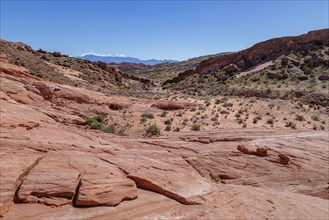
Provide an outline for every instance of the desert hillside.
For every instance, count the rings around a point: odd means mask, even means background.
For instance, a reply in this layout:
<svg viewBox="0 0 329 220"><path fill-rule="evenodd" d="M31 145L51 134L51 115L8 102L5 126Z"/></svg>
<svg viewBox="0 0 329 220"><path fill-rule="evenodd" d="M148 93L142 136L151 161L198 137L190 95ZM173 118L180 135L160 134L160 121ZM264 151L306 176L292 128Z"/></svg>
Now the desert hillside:
<svg viewBox="0 0 329 220"><path fill-rule="evenodd" d="M242 51L210 58L201 62L195 69L191 69L180 73L177 77L168 80L163 83L163 87L167 88L197 97L208 95L212 96L221 95L276 98L285 99L299 98L303 97L307 102L320 104L328 106L328 96L329 64L329 29L322 30L312 31L302 36L277 38L262 42Z"/></svg>

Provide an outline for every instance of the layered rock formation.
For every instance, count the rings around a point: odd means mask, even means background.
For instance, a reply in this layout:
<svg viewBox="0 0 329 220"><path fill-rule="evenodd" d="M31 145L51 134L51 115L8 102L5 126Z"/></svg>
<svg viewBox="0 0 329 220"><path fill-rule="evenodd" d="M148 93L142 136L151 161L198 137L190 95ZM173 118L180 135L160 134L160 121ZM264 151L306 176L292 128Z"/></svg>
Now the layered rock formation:
<svg viewBox="0 0 329 220"><path fill-rule="evenodd" d="M94 91L59 84L28 74L25 68L7 63L1 61L1 132L0 215L5 219L67 219L129 219L133 218L206 219L224 218L233 219L277 218L284 219L304 218L309 219L325 219L329 217L328 187L329 177L327 133L323 131L266 130L262 129L229 130L213 132L181 132L155 139L145 138L127 138L88 129L82 125L87 117L100 113L113 113L117 111L113 106L129 111L138 111L142 108L156 111L160 108L169 108L186 105L181 102L161 102L102 94ZM240 144L255 154L244 154L236 148Z"/></svg>

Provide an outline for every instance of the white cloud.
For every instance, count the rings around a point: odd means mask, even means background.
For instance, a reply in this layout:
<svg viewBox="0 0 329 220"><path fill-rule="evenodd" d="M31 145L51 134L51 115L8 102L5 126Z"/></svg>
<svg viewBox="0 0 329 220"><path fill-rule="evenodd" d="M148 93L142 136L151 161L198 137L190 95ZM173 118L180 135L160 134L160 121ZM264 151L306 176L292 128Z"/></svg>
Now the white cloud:
<svg viewBox="0 0 329 220"><path fill-rule="evenodd" d="M112 54L100 54L92 52L87 52L89 53L85 53L80 56L91 55L100 56L104 57L108 56L112 56Z"/></svg>
<svg viewBox="0 0 329 220"><path fill-rule="evenodd" d="M114 54L116 55L108 54L102 54L91 52L87 52L89 53L85 53L79 56L92 55L103 57L111 56L118 57L126 57L126 55L124 54Z"/></svg>

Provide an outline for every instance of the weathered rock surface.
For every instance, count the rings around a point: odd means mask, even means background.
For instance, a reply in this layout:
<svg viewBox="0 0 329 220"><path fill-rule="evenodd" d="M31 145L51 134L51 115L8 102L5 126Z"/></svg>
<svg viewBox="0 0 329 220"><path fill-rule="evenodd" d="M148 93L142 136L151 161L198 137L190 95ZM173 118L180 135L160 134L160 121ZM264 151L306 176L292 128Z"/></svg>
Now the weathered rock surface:
<svg viewBox="0 0 329 220"><path fill-rule="evenodd" d="M145 152L141 153L131 152L123 152L115 156L115 158L111 156L105 156L101 157L109 161L114 161L127 175L131 179L135 181L138 187L144 189L160 193L184 204L199 204L205 202L200 199L200 197L211 192L211 186L180 156L165 151L151 152L152 153ZM109 157L109 159L105 158Z"/></svg>
<svg viewBox="0 0 329 220"><path fill-rule="evenodd" d="M30 172L24 180L18 191L15 202L22 203L40 203L48 205L53 205L57 206L71 203L75 194L77 188L80 181L81 173L72 167L70 165L69 161L65 160L65 155L58 156L50 153L45 157L41 159L38 163Z"/></svg>
<svg viewBox="0 0 329 220"><path fill-rule="evenodd" d="M81 180L79 184L75 200L75 205L78 207L107 206L114 206L121 203L124 200L131 200L137 198L137 188L135 182L128 178L116 165L110 164L88 154L74 153L75 154L70 153L70 160L72 161L72 165L83 173Z"/></svg>
<svg viewBox="0 0 329 220"><path fill-rule="evenodd" d="M140 110L143 106L148 109L155 102L146 100L115 96L109 96L88 90L55 84L35 77L30 78L25 75L24 70L6 66L7 73L1 70L1 95L0 194L0 214L6 219L127 219L135 218L144 219L216 219L220 218L239 219L293 219L297 218L318 219L329 219L329 201L326 196L329 179L328 134L323 131L302 131L271 129L239 129L208 132L173 132L170 136L153 139L120 137L98 131L86 130L74 123L62 123L61 120L83 119L97 111L111 111L109 106L112 102L124 105L129 110ZM43 93L32 88L39 81L47 86L55 86L53 100L45 99ZM238 145L245 146L248 150L263 155L251 154L244 154L237 150ZM282 165L279 154L285 154L289 159L289 163ZM88 102L78 101L79 97L88 97ZM213 182L212 177L222 180ZM7 74L14 70L16 74ZM89 207L84 209L78 207Z"/></svg>

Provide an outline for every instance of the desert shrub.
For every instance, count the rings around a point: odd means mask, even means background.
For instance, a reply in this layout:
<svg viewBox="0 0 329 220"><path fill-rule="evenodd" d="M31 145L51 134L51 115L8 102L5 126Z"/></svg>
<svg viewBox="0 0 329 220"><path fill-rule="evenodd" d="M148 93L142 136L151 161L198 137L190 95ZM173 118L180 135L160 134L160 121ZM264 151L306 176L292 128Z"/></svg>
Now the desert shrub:
<svg viewBox="0 0 329 220"><path fill-rule="evenodd" d="M196 111L197 110L196 107L193 107L189 110L192 112Z"/></svg>
<svg viewBox="0 0 329 220"><path fill-rule="evenodd" d="M94 121L88 126L92 129L99 130L103 128L104 126L104 124L97 121Z"/></svg>
<svg viewBox="0 0 329 220"><path fill-rule="evenodd" d="M165 129L165 131L171 131L172 129L171 125L167 125Z"/></svg>
<svg viewBox="0 0 329 220"><path fill-rule="evenodd" d="M147 118L143 117L142 117L140 121L140 123L145 123L147 120Z"/></svg>
<svg viewBox="0 0 329 220"><path fill-rule="evenodd" d="M160 134L160 129L156 124L152 124L154 125L151 125L147 128L146 133L148 136L159 136Z"/></svg>
<svg viewBox="0 0 329 220"><path fill-rule="evenodd" d="M92 117L91 117L87 119L86 119L85 123L90 126L88 127L92 129L98 130L102 129L104 126L104 124L106 117L105 115L97 115Z"/></svg>
<svg viewBox="0 0 329 220"><path fill-rule="evenodd" d="M183 115L183 113L181 112L179 112L175 115L178 117L182 117Z"/></svg>
<svg viewBox="0 0 329 220"><path fill-rule="evenodd" d="M238 113L236 113L235 116L236 118L240 118L242 116Z"/></svg>
<svg viewBox="0 0 329 220"><path fill-rule="evenodd" d="M229 112L225 110L221 110L220 113L221 114L229 114Z"/></svg>
<svg viewBox="0 0 329 220"><path fill-rule="evenodd" d="M223 105L223 107L232 107L233 105L233 103L229 102L225 102Z"/></svg>
<svg viewBox="0 0 329 220"><path fill-rule="evenodd" d="M274 124L274 119L273 118L269 118L266 122L267 124L272 125Z"/></svg>
<svg viewBox="0 0 329 220"><path fill-rule="evenodd" d="M201 105L198 107L198 110L202 110L200 111L206 110L206 107Z"/></svg>
<svg viewBox="0 0 329 220"><path fill-rule="evenodd" d="M163 111L161 115L161 117L166 117L168 113L167 111Z"/></svg>
<svg viewBox="0 0 329 220"><path fill-rule="evenodd" d="M214 174L211 172L210 171L209 175L212 180L216 182L216 183L220 181L220 179L219 175Z"/></svg>
<svg viewBox="0 0 329 220"><path fill-rule="evenodd" d="M218 118L217 117L213 117L212 116L211 121L218 121Z"/></svg>
<svg viewBox="0 0 329 220"><path fill-rule="evenodd" d="M152 119L154 119L154 114L152 113L144 113L140 116L143 118Z"/></svg>
<svg viewBox="0 0 329 220"><path fill-rule="evenodd" d="M117 124L115 123L113 124L112 124L109 126L103 128L102 131L106 133L115 133Z"/></svg>
<svg viewBox="0 0 329 220"><path fill-rule="evenodd" d="M180 130L180 128L175 128L174 130L175 132L179 132Z"/></svg>
<svg viewBox="0 0 329 220"><path fill-rule="evenodd" d="M173 86L172 85L171 83L167 83L163 85L162 87L163 89L167 89Z"/></svg>
<svg viewBox="0 0 329 220"><path fill-rule="evenodd" d="M303 65L301 69L302 69L305 75L310 75L312 72L312 68L311 70L308 66L304 65Z"/></svg>
<svg viewBox="0 0 329 220"><path fill-rule="evenodd" d="M296 114L296 116L295 120L300 121L304 121L305 119L303 115L300 115Z"/></svg>
<svg viewBox="0 0 329 220"><path fill-rule="evenodd" d="M290 127L292 129L296 129L296 124L290 121L288 122L286 122L285 127Z"/></svg>
<svg viewBox="0 0 329 220"><path fill-rule="evenodd" d="M85 123L88 125L90 125L94 122L104 123L105 121L106 116L104 115L97 115L92 117L91 117L86 120Z"/></svg>
<svg viewBox="0 0 329 220"><path fill-rule="evenodd" d="M201 125L196 123L194 123L191 128L191 130L196 131L200 131L201 127Z"/></svg>
<svg viewBox="0 0 329 220"><path fill-rule="evenodd" d="M209 117L207 116L209 115L205 114L201 116L201 119L205 119Z"/></svg>
<svg viewBox="0 0 329 220"><path fill-rule="evenodd" d="M207 107L211 105L211 102L209 101L205 101L205 104Z"/></svg>
<svg viewBox="0 0 329 220"><path fill-rule="evenodd" d="M171 119L168 119L164 121L164 124L167 125L171 125L172 123Z"/></svg>
<svg viewBox="0 0 329 220"><path fill-rule="evenodd" d="M312 114L311 119L315 121L319 121L319 117L317 115L313 115Z"/></svg>

